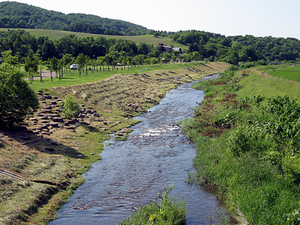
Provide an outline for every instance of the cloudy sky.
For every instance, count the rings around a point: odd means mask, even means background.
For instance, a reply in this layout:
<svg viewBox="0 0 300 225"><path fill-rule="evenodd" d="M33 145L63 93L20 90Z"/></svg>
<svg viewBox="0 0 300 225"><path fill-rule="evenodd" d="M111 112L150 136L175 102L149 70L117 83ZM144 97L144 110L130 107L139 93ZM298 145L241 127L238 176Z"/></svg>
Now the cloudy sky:
<svg viewBox="0 0 300 225"><path fill-rule="evenodd" d="M112 19L119 19L141 25L149 29L169 31L189 30L192 29L222 34L227 36L232 35L244 35L249 34L262 37L266 36L281 37L292 37L300 39L300 31L299 27L300 17L300 0L200 0L101 0L84 0L80 1L60 0L15 0L15 1L47 9L61 12L66 14L71 13L80 13L91 14Z"/></svg>

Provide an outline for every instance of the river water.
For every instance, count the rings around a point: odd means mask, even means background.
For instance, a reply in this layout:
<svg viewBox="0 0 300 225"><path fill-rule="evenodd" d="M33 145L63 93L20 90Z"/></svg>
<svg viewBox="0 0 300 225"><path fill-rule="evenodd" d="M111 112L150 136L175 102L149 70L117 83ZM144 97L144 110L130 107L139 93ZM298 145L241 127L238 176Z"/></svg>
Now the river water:
<svg viewBox="0 0 300 225"><path fill-rule="evenodd" d="M188 174L196 172L192 161L196 154L195 146L185 135L176 122L193 116L193 109L203 100L204 91L191 89L192 83L186 83L171 91L161 100L160 104L153 107L143 114L135 118L143 121L132 127L133 131L128 140L116 142L112 139L106 143L105 149L101 154L103 159L93 164L92 168L84 175L85 183L76 190L74 194L58 212L57 219L48 224L52 225L61 224L65 225L88 224L102 224L113 225L130 216L131 212L157 198L157 193L161 192L165 183L168 187L173 183L175 187L170 195L186 200L187 205L186 224L215 224L219 223L217 211L224 211L214 195L197 186L185 182Z"/></svg>

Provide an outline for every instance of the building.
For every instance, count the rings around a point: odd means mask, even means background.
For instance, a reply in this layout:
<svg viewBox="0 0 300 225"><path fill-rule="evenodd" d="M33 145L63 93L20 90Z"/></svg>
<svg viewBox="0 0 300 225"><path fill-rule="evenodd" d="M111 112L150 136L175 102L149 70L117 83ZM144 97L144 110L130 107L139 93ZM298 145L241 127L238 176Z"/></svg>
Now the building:
<svg viewBox="0 0 300 225"><path fill-rule="evenodd" d="M163 52L167 52L171 53L172 52L172 48L170 46L166 46L162 43L160 43L159 42L158 47L160 47L160 51Z"/></svg>

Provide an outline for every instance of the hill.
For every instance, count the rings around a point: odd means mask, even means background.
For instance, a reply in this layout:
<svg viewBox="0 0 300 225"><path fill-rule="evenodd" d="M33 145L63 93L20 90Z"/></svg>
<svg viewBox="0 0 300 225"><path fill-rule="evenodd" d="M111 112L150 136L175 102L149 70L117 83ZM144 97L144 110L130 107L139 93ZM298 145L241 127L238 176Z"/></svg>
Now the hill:
<svg viewBox="0 0 300 225"><path fill-rule="evenodd" d="M43 29L61 30L88 33L112 35L139 35L148 33L151 31L142 26L120 20L117 20L99 17L99 16L76 13L66 14L60 12L52 11L22 3L14 2L7 2L0 2L0 28L20 28Z"/></svg>
<svg viewBox="0 0 300 225"><path fill-rule="evenodd" d="M163 43L167 45L171 46L172 44L177 47L181 47L183 49L187 49L187 46L179 43L167 37L160 37L156 38L151 35L129 36L112 35L96 34L86 33L67 31L56 30L42 29L25 29L27 28L21 30L24 30L37 38L45 36L49 37L50 40L57 40L65 36L70 35L74 35L79 38L86 37L95 37L93 38L100 36L107 38L111 38L129 40L134 41L137 45L141 42L145 42L147 44L152 44L156 47L158 43ZM7 28L0 28L0 32L3 31L8 31L8 30ZM16 30L20 30L17 28L10 28L9 30Z"/></svg>

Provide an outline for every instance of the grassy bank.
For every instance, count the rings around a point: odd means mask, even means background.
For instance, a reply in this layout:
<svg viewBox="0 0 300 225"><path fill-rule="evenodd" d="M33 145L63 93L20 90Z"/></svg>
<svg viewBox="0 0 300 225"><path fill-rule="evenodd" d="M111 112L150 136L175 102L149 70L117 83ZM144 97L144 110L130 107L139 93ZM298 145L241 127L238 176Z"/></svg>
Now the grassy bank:
<svg viewBox="0 0 300 225"><path fill-rule="evenodd" d="M36 112L28 116L23 126L15 130L0 130L0 168L19 176L22 180L15 179L9 176L0 175L0 224L45 224L50 220L54 219L57 209L71 196L73 192L83 181L81 174L88 169L93 162L101 159L100 153L103 149L103 141L109 139L108 134L123 130L123 135L128 135L129 130L125 129L137 123L132 117L144 112L150 107L159 103L160 99L164 97L167 91L182 83L199 79L204 76L222 71L229 66L225 63L213 63L209 64L189 65L189 68L162 68L158 70L145 71L137 73L118 74L102 79L97 78L97 82L86 81L76 85L53 87L54 86L39 86L39 81L34 81L32 85L35 90L44 89L41 96L39 113L52 105L52 112L42 116ZM67 94L71 94L82 107L81 113L83 117L70 120L64 119L64 124L52 123L51 118L53 114L61 116L60 111L54 112L54 108L59 110L59 106L53 106L63 100ZM51 124L52 125L45 128L44 124ZM43 127L40 131L37 127Z"/></svg>
<svg viewBox="0 0 300 225"><path fill-rule="evenodd" d="M250 76L240 77L241 72L231 72L223 73L220 79L213 81L206 81L195 85L195 88L205 89L205 100L195 112L195 117L182 122L183 127L187 133L188 137L195 141L197 148L197 156L194 161L198 169L198 174L202 184L206 186L216 186L226 199L227 207L234 217L242 223L257 224L299 224L299 187L300 179L299 153L298 149L300 142L298 128L298 124L300 120L300 106L297 102L292 100L298 98L299 83L289 81L270 76L263 76L257 69Z"/></svg>

